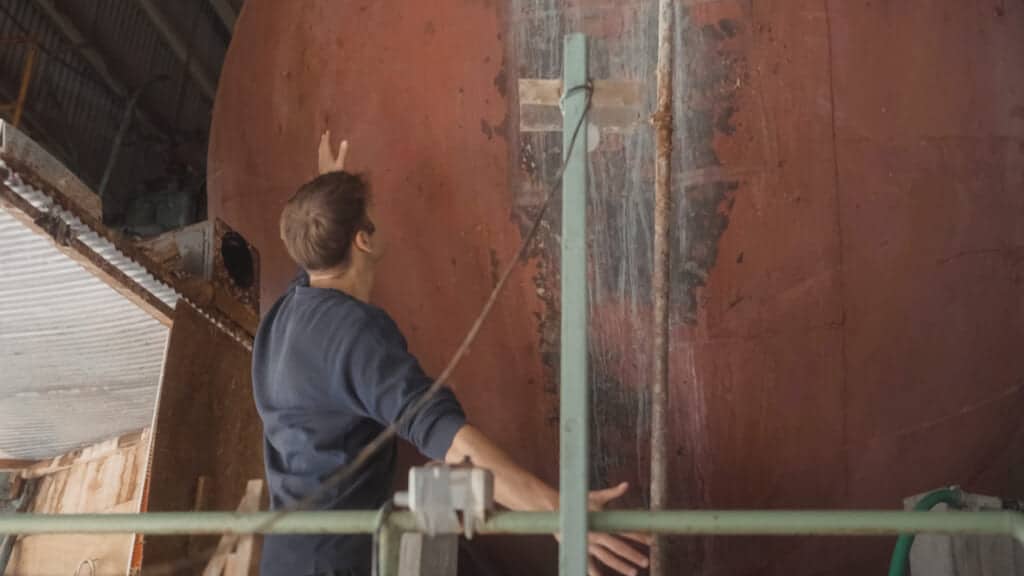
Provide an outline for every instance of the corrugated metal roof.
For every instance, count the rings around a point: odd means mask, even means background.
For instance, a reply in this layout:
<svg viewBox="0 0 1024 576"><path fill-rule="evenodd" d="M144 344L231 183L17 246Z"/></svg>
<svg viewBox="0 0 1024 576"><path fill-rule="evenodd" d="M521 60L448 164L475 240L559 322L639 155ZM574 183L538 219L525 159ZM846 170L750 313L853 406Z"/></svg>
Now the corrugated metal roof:
<svg viewBox="0 0 1024 576"><path fill-rule="evenodd" d="M62 164L17 130L0 120L0 189L7 203L0 210L0 457L45 458L121 433L141 428L151 423L168 331L162 322L181 300L188 302L204 317L251 351L252 337L232 322L191 301L141 263L124 254L127 247L115 243L90 210L91 192ZM49 227L59 220L59 233Z"/></svg>
<svg viewBox="0 0 1024 576"><path fill-rule="evenodd" d="M0 452L16 458L45 458L124 432L150 425L168 330L165 326L57 249L49 239L39 235L6 212L0 209L0 399Z"/></svg>

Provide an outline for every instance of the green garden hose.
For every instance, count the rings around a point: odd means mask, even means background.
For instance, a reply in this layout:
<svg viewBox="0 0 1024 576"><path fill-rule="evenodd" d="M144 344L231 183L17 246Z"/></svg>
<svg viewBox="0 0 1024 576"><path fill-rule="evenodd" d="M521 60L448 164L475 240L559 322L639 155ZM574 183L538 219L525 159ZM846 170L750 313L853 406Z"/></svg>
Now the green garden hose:
<svg viewBox="0 0 1024 576"><path fill-rule="evenodd" d="M915 534L901 534L898 538L891 559L888 576L906 576L907 568L909 561L909 553L915 538ZM914 507L914 511L926 511L943 502L951 507L961 506L962 496L960 490L955 488L947 488L934 491L922 498Z"/></svg>

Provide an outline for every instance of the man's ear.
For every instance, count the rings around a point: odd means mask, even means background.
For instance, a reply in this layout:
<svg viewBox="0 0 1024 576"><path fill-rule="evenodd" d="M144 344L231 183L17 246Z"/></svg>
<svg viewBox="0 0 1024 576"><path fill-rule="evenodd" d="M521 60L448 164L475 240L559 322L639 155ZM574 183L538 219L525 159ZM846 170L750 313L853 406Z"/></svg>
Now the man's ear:
<svg viewBox="0 0 1024 576"><path fill-rule="evenodd" d="M371 235L364 230L359 230L356 235L353 242L354 246L359 250L365 253L372 254L373 250Z"/></svg>

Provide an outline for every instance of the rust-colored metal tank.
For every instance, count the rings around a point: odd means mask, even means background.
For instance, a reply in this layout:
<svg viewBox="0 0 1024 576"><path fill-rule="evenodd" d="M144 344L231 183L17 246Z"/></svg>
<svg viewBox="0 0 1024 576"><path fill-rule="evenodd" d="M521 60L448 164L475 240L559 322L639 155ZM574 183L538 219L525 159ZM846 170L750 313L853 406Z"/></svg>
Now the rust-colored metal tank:
<svg viewBox="0 0 1024 576"><path fill-rule="evenodd" d="M671 493L674 507L754 508L899 507L901 497L953 482L977 492L1020 497L1024 479L1021 411L1024 401L1024 74L1024 3L1003 1L688 0L678 4L670 406ZM249 0L235 30L216 102L209 162L209 210L252 239L262 254L263 303L271 303L295 272L276 236L282 202L315 171L315 146L324 127L351 140L350 165L371 175L382 222L392 241L375 297L397 320L429 371L443 366L483 304L502 265L512 258L561 156L559 134L521 132L516 88L519 78L558 78L562 34L581 30L591 35L593 76L641 82L653 101L656 1L459 0L364 2ZM637 485L626 506L644 506L648 473L653 135L645 126L602 136L591 157L593 484L630 480ZM454 382L471 418L531 469L553 483L557 470L557 213L549 218L529 263L517 271ZM861 574L884 571L892 539L730 539L675 540L675 566L689 574ZM554 573L554 546L546 539L509 539L488 550L502 574Z"/></svg>

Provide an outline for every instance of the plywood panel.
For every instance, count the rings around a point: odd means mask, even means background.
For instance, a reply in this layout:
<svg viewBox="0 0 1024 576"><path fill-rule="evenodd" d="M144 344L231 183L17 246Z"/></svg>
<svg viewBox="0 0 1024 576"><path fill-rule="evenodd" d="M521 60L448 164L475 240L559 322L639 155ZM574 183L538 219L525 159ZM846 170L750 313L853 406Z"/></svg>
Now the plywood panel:
<svg viewBox="0 0 1024 576"><path fill-rule="evenodd" d="M116 438L37 464L26 470L26 475L37 480L36 494L29 508L30 512L48 514L96 513L135 513L140 510L141 494L149 445L149 433L139 433ZM126 574L134 535L121 535L36 535L19 538L13 550L11 560L5 573L10 576L72 575L82 562L94 562L97 575Z"/></svg>
<svg viewBox="0 0 1024 576"><path fill-rule="evenodd" d="M262 429L251 395L250 368L251 356L242 346L212 325L189 305L180 302L174 316L158 403L147 510L151 512L192 510L195 506L196 486L201 476L205 476L205 510L235 510L245 492L246 484L250 479L263 477L262 446ZM219 538L215 537L146 537L143 549L143 570L162 563L185 560L191 552L215 547Z"/></svg>

